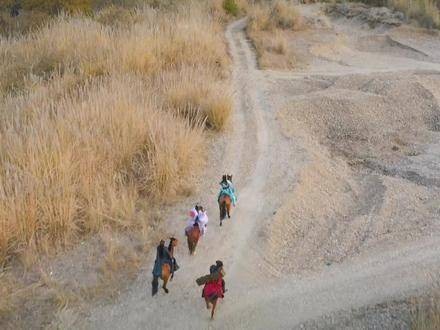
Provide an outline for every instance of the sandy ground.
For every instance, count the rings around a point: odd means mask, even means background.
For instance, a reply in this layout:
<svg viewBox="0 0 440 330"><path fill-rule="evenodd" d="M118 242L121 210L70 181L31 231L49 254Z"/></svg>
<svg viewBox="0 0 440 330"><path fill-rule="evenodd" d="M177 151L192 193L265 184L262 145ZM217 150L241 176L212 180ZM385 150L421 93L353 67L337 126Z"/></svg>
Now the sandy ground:
<svg viewBox="0 0 440 330"><path fill-rule="evenodd" d="M290 35L291 46L307 60L306 66L290 72L258 71L254 52L244 33L245 19L229 25L226 33L234 63L233 80L235 95L235 112L231 129L210 151L210 165L198 184L199 201L207 207L210 217L208 233L200 242L195 256L188 255L183 233L186 213L190 205L179 205L171 211L164 226L182 240L177 255L181 268L169 286L170 293L151 297L150 288L153 253L147 257L146 265L133 286L114 303L96 306L86 319L79 320L69 311L61 312L58 321L63 327L113 329L245 329L327 328L333 315L344 315L355 309L372 306L423 292L433 281L432 277L440 267L440 141L440 41L436 37L403 27L366 29L346 19L330 19L323 17L317 6L303 6L304 16L328 22ZM228 292L218 307L216 319L211 321L194 279L205 274L217 258L225 263ZM239 201L230 221L219 227L216 200L219 178L223 172L233 172L239 194ZM380 326L383 319L374 321Z"/></svg>

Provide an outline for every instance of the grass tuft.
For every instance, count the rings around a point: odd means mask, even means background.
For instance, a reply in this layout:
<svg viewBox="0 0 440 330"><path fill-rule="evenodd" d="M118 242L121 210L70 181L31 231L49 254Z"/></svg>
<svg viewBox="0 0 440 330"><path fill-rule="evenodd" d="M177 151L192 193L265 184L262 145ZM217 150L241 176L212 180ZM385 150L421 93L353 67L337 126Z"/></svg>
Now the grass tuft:
<svg viewBox="0 0 440 330"><path fill-rule="evenodd" d="M238 5L235 0L224 0L223 3L223 8L226 12L227 13L234 16L238 16L239 12L239 8Z"/></svg>
<svg viewBox="0 0 440 330"><path fill-rule="evenodd" d="M249 22L247 30L248 34L256 49L259 64L262 68L281 69L292 69L297 63L297 59L293 51L289 46L287 41L286 34L303 28L303 20L296 7L287 1L275 1L271 3L262 4L251 7L249 17Z"/></svg>

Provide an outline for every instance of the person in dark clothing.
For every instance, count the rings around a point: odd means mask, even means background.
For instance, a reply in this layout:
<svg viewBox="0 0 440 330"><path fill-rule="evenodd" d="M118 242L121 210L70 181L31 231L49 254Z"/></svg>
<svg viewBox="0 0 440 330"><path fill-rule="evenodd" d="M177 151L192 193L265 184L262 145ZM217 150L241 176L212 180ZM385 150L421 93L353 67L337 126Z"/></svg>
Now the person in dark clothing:
<svg viewBox="0 0 440 330"><path fill-rule="evenodd" d="M170 254L168 250L165 246L165 241L163 240L162 239L157 247L157 251L156 258L153 270L153 275L156 276L161 276L162 269L162 265L167 262L172 268L172 263Z"/></svg>
<svg viewBox="0 0 440 330"><path fill-rule="evenodd" d="M174 249L177 243L177 239L173 237L171 237L170 240L170 242L168 246L168 252L170 256L171 264L171 280L174 276L174 272L178 270L180 268L178 265L176 260L174 256Z"/></svg>

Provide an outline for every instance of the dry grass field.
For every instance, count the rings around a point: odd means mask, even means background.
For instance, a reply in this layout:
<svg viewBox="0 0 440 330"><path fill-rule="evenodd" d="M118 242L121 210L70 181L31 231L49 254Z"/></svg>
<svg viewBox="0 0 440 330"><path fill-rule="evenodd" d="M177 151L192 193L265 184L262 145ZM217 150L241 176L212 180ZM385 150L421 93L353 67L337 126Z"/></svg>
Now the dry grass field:
<svg viewBox="0 0 440 330"><path fill-rule="evenodd" d="M175 11L163 13L149 8L138 9L130 14L130 22L125 26L106 26L90 18L62 16L41 29L20 38L2 39L0 43L2 66L0 70L1 109L0 120L1 151L0 168L1 204L0 259L3 264L11 257L32 248L50 250L58 246L66 246L84 233L97 232L105 222L125 228L139 223L136 218L136 208L138 201L163 201L179 195L186 187L185 178L200 165L191 157L203 147L203 126L221 131L231 111L231 101L226 81L228 60L221 34L221 27L202 12L208 9L194 2Z"/></svg>
<svg viewBox="0 0 440 330"><path fill-rule="evenodd" d="M206 130L221 131L228 122L232 109L232 99L229 87L230 61L223 38L223 24L234 16L220 2L189 1L167 1L168 6L155 5L148 1L140 6L125 8L115 6L105 7L92 15L63 13L55 16L25 10L22 15L36 20L23 27L18 20L26 20L19 15L14 30L3 28L0 38L0 229L0 283L0 323L11 327L45 323L51 312L72 304L102 296L110 296L124 278L120 272L135 274L140 264L139 255L144 252L157 221L152 209L191 194L191 182L203 164L202 155L207 141ZM78 260L73 273L93 273L92 286L53 279L48 271L47 257L83 244L85 239L93 239L87 246L89 260ZM18 307L31 296L35 297L18 313ZM12 18L4 16L0 21L5 27ZM99 268L86 271L80 269L91 265ZM245 2L237 2L240 13Z"/></svg>

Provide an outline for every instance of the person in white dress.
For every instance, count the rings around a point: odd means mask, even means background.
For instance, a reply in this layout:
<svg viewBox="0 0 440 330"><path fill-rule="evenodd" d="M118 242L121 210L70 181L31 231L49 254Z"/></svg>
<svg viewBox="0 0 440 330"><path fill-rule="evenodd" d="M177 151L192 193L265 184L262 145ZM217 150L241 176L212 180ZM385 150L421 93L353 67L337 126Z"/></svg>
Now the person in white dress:
<svg viewBox="0 0 440 330"><path fill-rule="evenodd" d="M185 232L187 232L197 223L199 227L202 236L206 233L207 229L207 224L209 220L207 214L207 213L202 206L197 205L192 209L190 210L189 214L190 216L188 220L187 227L185 228Z"/></svg>

